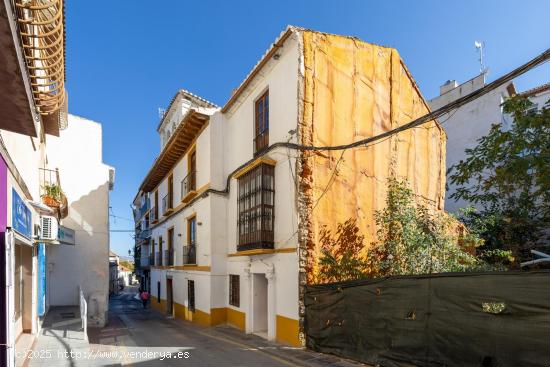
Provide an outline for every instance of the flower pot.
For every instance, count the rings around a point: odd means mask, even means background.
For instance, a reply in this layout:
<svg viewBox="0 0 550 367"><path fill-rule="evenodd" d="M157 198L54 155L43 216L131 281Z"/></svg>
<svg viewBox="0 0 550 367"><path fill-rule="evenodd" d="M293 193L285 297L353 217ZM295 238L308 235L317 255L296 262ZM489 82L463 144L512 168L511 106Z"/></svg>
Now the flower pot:
<svg viewBox="0 0 550 367"><path fill-rule="evenodd" d="M55 198L45 195L43 196L42 197L42 202L46 205L52 208L57 208L61 205L60 204Z"/></svg>

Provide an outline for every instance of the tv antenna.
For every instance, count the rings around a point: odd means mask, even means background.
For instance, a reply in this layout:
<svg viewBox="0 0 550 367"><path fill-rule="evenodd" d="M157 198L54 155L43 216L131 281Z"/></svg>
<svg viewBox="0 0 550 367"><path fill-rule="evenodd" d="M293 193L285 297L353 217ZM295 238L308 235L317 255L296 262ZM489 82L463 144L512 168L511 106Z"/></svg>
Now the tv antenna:
<svg viewBox="0 0 550 367"><path fill-rule="evenodd" d="M485 47L485 43L482 41L475 41L474 44L476 49L479 54L479 58L478 60L480 64L480 73L484 73L486 70L486 69L483 63L483 52Z"/></svg>

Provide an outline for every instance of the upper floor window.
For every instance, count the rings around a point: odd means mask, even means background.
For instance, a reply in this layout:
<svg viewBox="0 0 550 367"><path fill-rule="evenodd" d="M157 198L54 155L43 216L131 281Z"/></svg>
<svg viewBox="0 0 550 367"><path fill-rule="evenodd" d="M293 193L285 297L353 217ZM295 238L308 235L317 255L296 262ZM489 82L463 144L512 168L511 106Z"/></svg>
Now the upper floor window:
<svg viewBox="0 0 550 367"><path fill-rule="evenodd" d="M273 248L274 240L274 167L266 164L262 164L243 175L239 179L238 210L239 210L238 225L238 251L244 250L268 248Z"/></svg>
<svg viewBox="0 0 550 367"><path fill-rule="evenodd" d="M256 155L260 153L269 146L269 91L267 91L260 97L259 97L255 103L255 127L254 150L254 154Z"/></svg>
<svg viewBox="0 0 550 367"><path fill-rule="evenodd" d="M196 216L187 219L187 244L184 248L184 264L196 264L196 249L197 245L196 230Z"/></svg>

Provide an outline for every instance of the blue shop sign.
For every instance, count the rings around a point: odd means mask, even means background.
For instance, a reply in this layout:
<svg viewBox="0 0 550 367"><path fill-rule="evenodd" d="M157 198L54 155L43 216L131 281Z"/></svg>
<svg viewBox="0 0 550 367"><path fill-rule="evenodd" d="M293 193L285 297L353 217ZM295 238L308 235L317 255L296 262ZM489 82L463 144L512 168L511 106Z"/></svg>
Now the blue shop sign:
<svg viewBox="0 0 550 367"><path fill-rule="evenodd" d="M28 208L15 189L12 188L12 227L15 231L31 240L32 234L32 219L31 212Z"/></svg>

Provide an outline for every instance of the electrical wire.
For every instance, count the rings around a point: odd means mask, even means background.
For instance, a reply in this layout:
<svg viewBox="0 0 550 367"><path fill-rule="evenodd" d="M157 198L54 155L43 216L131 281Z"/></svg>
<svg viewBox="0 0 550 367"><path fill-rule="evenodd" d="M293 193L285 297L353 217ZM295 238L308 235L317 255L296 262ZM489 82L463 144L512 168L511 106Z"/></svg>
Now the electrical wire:
<svg viewBox="0 0 550 367"><path fill-rule="evenodd" d="M287 148L302 151L333 151L351 149L367 145L390 137L399 133L422 125L435 120L440 117L492 91L528 71L546 62L550 59L550 49L548 49L531 60L479 89L450 103L407 123L396 128L375 136L364 139L348 144L332 146L313 146L287 142L278 142L271 145L267 148L259 155L241 165L228 175L226 182L226 186L223 190L211 189L206 190L203 195L211 193L225 195L229 194L230 181L234 174L251 163L259 157L263 156L278 148Z"/></svg>

